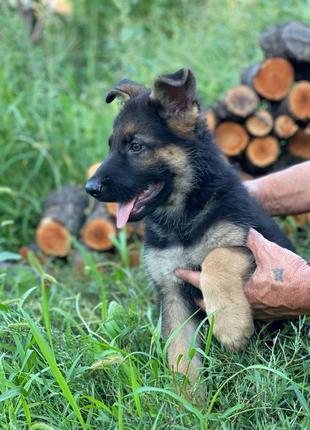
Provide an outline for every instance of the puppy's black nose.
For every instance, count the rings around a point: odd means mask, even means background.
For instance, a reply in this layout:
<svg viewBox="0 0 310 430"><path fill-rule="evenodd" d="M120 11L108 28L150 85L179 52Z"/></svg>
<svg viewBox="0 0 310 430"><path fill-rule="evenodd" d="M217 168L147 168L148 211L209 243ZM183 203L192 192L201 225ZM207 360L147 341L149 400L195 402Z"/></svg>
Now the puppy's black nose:
<svg viewBox="0 0 310 430"><path fill-rule="evenodd" d="M102 192L102 188L103 188L100 182L94 179L89 179L86 184L85 187L86 192L96 198L100 197L100 196Z"/></svg>

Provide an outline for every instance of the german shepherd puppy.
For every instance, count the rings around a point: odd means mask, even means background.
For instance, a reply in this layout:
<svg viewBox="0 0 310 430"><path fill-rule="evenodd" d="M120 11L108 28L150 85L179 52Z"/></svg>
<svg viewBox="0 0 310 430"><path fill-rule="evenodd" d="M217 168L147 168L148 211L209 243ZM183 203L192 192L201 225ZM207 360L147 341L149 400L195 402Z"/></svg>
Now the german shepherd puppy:
<svg viewBox="0 0 310 430"><path fill-rule="evenodd" d="M86 184L86 191L100 201L118 202L117 227L122 227L127 223L145 219L145 238L144 257L146 270L152 282L158 289L162 313L163 333L167 337L174 331L174 336L169 346L168 359L172 369L188 374L194 380L201 363L197 353L191 360L187 356L200 321L197 317L191 317L198 309L195 300L199 294L193 287L177 279L173 271L178 268L201 270L201 288L207 314L214 315L214 335L228 350L238 350L245 347L253 331L253 320L250 307L243 290L245 278L253 272L253 260L246 246L248 230L253 227L268 239L291 250L293 246L242 185L235 171L222 157L201 116L196 94L196 84L193 72L188 69L181 69L175 73L161 76L155 80L151 91L132 81L122 80L111 89L106 98L107 104L120 96L126 102L114 122L113 132L109 140L110 152L106 159Z"/></svg>

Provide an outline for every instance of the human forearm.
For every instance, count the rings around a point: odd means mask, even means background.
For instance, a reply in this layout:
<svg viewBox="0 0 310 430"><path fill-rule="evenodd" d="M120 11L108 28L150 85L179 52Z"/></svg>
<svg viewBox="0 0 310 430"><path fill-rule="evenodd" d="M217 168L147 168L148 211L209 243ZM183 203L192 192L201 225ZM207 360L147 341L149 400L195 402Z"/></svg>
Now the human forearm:
<svg viewBox="0 0 310 430"><path fill-rule="evenodd" d="M268 175L264 177L248 181L244 183L252 196L256 198L270 215L284 215L301 213L310 211L310 180L310 161L297 165L289 168L283 171Z"/></svg>

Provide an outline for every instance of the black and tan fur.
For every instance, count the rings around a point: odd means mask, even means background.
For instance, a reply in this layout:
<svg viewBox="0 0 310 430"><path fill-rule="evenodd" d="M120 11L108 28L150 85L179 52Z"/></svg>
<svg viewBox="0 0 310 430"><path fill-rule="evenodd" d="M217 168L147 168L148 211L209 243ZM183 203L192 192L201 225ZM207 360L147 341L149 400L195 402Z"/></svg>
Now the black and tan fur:
<svg viewBox="0 0 310 430"><path fill-rule="evenodd" d="M291 249L291 245L275 224L249 195L231 166L223 160L200 114L194 75L189 69L183 69L173 74L161 76L154 83L151 91L131 81L125 80L118 83L108 94L106 102L111 102L115 97L122 96L125 100L124 106L116 119L110 141L110 154L87 184L87 190L101 201L127 202L137 196L151 184L160 184L161 188L139 212L130 216L129 221L135 221L145 217L145 267L151 281L158 289L162 311L163 331L166 338L175 331L168 352L170 367L195 377L201 364L197 353L191 361L187 358L199 321L198 317L190 318L197 309L195 299L200 295L194 288L176 278L174 272L176 268L202 269L201 284L207 313L215 315L214 330L215 337L230 350L244 348L253 332L253 321L250 308L243 292L244 281L252 269L252 258L246 246L246 239L250 227L254 227L270 240Z"/></svg>

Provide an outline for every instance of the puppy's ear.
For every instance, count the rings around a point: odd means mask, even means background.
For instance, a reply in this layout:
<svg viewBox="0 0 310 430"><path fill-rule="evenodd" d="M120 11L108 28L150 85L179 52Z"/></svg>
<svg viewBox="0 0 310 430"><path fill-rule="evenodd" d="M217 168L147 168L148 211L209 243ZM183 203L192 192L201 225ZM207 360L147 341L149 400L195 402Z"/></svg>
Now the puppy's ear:
<svg viewBox="0 0 310 430"><path fill-rule="evenodd" d="M177 134L188 135L193 131L198 120L199 114L199 107L196 94L196 80L193 72L189 69L182 69L172 74L163 75L156 79L154 83L150 98L159 105L159 113L166 120L168 124Z"/></svg>
<svg viewBox="0 0 310 430"><path fill-rule="evenodd" d="M106 101L107 103L111 103L116 97L118 97L122 98L125 102L129 100L129 99L138 95L141 93L146 91L146 88L144 86L137 83L133 81L126 79L122 79L116 84L111 89L108 93L106 97Z"/></svg>
<svg viewBox="0 0 310 430"><path fill-rule="evenodd" d="M163 75L155 80L151 94L151 99L160 103L162 110L170 116L174 115L183 114L192 109L193 105L197 105L196 94L196 80L193 72L189 69L181 69L173 74Z"/></svg>

